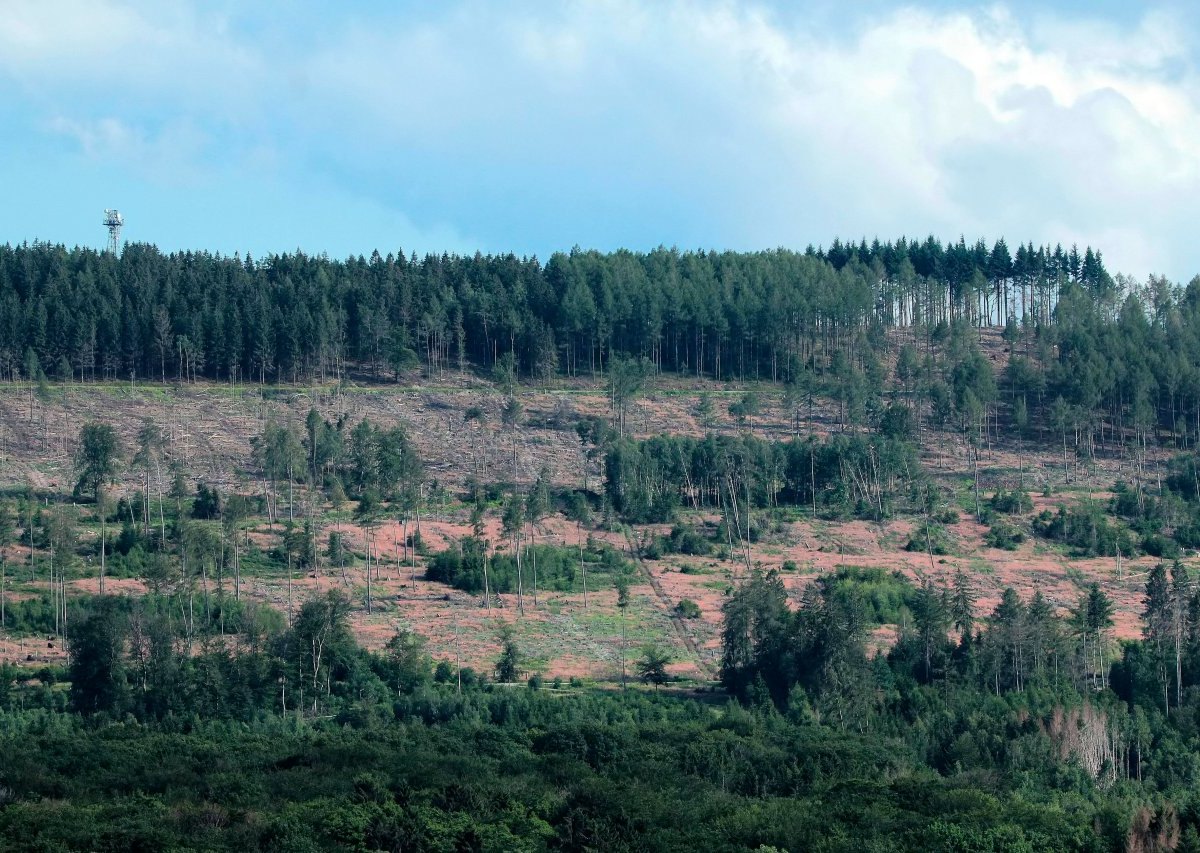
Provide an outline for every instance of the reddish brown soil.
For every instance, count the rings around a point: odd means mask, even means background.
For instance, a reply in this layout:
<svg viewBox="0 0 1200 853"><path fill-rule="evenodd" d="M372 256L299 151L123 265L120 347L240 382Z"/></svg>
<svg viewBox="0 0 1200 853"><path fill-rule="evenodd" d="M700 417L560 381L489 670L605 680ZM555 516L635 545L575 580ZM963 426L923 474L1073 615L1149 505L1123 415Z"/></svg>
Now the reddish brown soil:
<svg viewBox="0 0 1200 853"><path fill-rule="evenodd" d="M446 374L433 388L388 385L335 394L329 388L280 388L265 402L257 389L204 385L163 390L155 386L69 387L31 405L23 389L0 386L0 486L69 492L75 438L82 423L93 418L112 424L130 451L144 417L158 422L168 440L167 461L181 464L190 479L245 492L264 490L252 460L250 440L271 417L299 425L311 405L327 416L405 425L426 462L429 476L456 491L473 475L483 482L505 479L528 485L543 469L558 486L599 486L599 464L587 460L572 424L581 414L608 415L604 388L584 381L565 381L554 391L521 391L526 421L516 432L500 424L501 396L483 381ZM488 670L497 653L496 633L500 624L513 623L536 668L550 675L611 678L619 673L620 639L612 590L592 593L586 615L580 594L550 593L520 619L512 595L489 613L476 598L421 579L422 564L401 567L403 526L387 520L371 530L381 576L373 585L374 613L366 614L364 569L361 560L343 577L336 568L292 579L290 597L286 578L246 578L246 595L288 610L316 592L339 587L354 599L354 631L366 645L379 649L400 626L426 635L433 656ZM1068 560L1029 540L1014 553L982 548L983 527L966 520L950 527L959 554L934 558L902 550L912 524L899 520L881 526L861 521L842 524L789 524L780 541L754 546L752 564L775 569L790 559L798 568L782 575L794 599L814 577L841 564L881 567L945 583L961 568L979 591L978 614L987 616L1007 585L1029 598L1037 588L1065 611L1095 579L1116 602L1116 636L1137 637L1144 574L1154 559L1127 560L1122 580L1112 560ZM708 558L673 557L644 565L648 581L634 586L630 619L653 628L678 658L672 670L698 678L710 672L718 650L721 610L728 590L745 572L745 565ZM986 446L979 460L981 492L1022 486L1034 495L1035 512L1079 499L1080 494L1103 495L1130 470L1120 458L1103 453L1094 467L1065 470L1050 438L1042 436L1036 453L1019 441ZM695 412L700 392L711 392L718 432L739 429L726 410L743 388L673 377L670 388L654 388L630 407L626 427L637 437L667 432L701 434ZM927 443L924 464L945 483L960 487L971 479L971 464L964 443L947 432ZM589 535L626 550L629 543L622 533L587 531L557 515L539 525L538 540L574 546ZM763 409L751 427L759 437L787 438L793 428L777 389L763 393ZM461 512L451 521L422 518L420 529L425 545L436 551L471 533ZM61 650L0 640L0 657L60 660ZM818 402L803 428L822 434L838 430L834 407ZM674 607L685 597L698 603L701 618L671 622ZM361 526L342 524L352 548L362 554L366 540ZM250 534L257 547L271 547L278 533L263 525ZM139 582L113 579L105 583L108 590L140 594ZM489 540L505 548L498 518L490 517L484 526ZM138 487L140 472L128 467L118 490L127 493ZM480 407L488 416L484 424L463 422L469 407ZM165 465L160 479L152 477L151 492L168 486ZM1044 486L1072 493L1045 498L1038 494ZM74 581L79 591L95 591L96 581ZM894 634L881 629L873 641L885 645ZM16 565L24 558L19 548L6 553ZM1004 343L989 339L986 345L1000 354ZM638 538L662 528L635 530Z"/></svg>
<svg viewBox="0 0 1200 853"><path fill-rule="evenodd" d="M65 653L57 639L52 636L36 636L17 638L8 638L0 635L0 664L12 663L19 666L32 667L63 663L66 659Z"/></svg>

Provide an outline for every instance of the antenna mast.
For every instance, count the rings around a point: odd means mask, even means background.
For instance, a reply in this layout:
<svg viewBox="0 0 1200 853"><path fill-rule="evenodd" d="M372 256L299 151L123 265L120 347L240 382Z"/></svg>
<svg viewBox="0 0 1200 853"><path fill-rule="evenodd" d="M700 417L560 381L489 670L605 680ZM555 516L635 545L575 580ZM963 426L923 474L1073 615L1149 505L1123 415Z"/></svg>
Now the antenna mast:
<svg viewBox="0 0 1200 853"><path fill-rule="evenodd" d="M103 224L107 227L109 233L109 237L107 250L115 255L119 253L120 247L120 235L121 229L124 223L123 217L117 209L105 209L105 216Z"/></svg>

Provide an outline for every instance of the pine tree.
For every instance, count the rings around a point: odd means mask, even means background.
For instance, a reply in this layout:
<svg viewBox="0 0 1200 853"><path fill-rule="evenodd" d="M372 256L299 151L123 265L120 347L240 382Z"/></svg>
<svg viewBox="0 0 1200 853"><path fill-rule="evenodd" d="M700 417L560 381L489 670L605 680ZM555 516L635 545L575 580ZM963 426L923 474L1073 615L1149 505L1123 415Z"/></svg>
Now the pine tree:
<svg viewBox="0 0 1200 853"><path fill-rule="evenodd" d="M1162 691L1165 713L1169 712L1169 688L1170 680L1168 660L1168 645L1173 637L1171 591L1165 567L1162 563L1158 563L1149 572L1145 588L1145 605L1142 615L1144 625L1143 635L1149 647Z"/></svg>
<svg viewBox="0 0 1200 853"><path fill-rule="evenodd" d="M935 586L930 580L926 579L919 587L911 605L914 623L922 653L925 682L931 682L933 677L933 660L935 653L946 644L946 635L952 624L952 615L945 591Z"/></svg>

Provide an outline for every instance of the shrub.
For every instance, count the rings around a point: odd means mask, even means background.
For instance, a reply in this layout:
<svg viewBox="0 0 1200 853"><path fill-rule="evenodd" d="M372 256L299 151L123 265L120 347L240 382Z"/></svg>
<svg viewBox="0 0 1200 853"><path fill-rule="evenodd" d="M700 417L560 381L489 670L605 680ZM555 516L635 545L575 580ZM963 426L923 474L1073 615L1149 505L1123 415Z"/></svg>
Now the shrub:
<svg viewBox="0 0 1200 853"><path fill-rule="evenodd" d="M922 552L931 551L933 555L944 556L952 553L951 543L944 529L938 524L931 522L924 522L914 528L904 549L910 552Z"/></svg>
<svg viewBox="0 0 1200 853"><path fill-rule="evenodd" d="M916 435L917 427L916 418L911 408L901 403L893 403L884 410L879 421L879 432L886 437L906 441L910 440Z"/></svg>
<svg viewBox="0 0 1200 853"><path fill-rule="evenodd" d="M669 544L664 536L653 536L642 549L642 554L643 558L648 560L657 561L661 559L667 551Z"/></svg>
<svg viewBox="0 0 1200 853"><path fill-rule="evenodd" d="M1033 520L1032 525L1034 533L1045 538L1065 543L1075 548L1084 556L1114 556L1118 551L1127 557L1135 552L1136 544L1128 530L1113 523L1104 514L1100 506L1095 501L1084 501L1078 506L1068 509L1061 505L1055 514L1047 510L1040 513Z"/></svg>
<svg viewBox="0 0 1200 853"><path fill-rule="evenodd" d="M485 561L484 542L474 537L465 537L460 544L434 555L427 563L425 578L447 584L471 594L484 591L484 571ZM580 554L577 548L546 545L537 545L524 550L522 560L526 583L530 583L535 564L539 588L558 591L573 591L580 582ZM631 573L634 567L611 546L590 541L583 555L587 565L589 588L610 584L615 576ZM501 552L487 558L488 586L493 593L511 593L517 591L517 571L515 555Z"/></svg>
<svg viewBox="0 0 1200 853"><path fill-rule="evenodd" d="M1014 514L1031 511L1033 507L1032 500L1023 490L1015 489L1011 491L998 490L988 501L990 508L999 513Z"/></svg>
<svg viewBox="0 0 1200 853"><path fill-rule="evenodd" d="M1141 544L1142 551L1152 556L1165 559L1175 559L1180 556L1181 550L1178 543L1158 533L1151 533L1142 537Z"/></svg>
<svg viewBox="0 0 1200 853"><path fill-rule="evenodd" d="M701 533L691 526L675 525L672 529L669 541L673 553L697 556L704 556L710 554L712 549L712 543Z"/></svg>
<svg viewBox="0 0 1200 853"><path fill-rule="evenodd" d="M571 491L564 496L564 513L567 518L583 526L591 526L593 519L592 507L586 495L579 491Z"/></svg>
<svg viewBox="0 0 1200 853"><path fill-rule="evenodd" d="M994 523L984 536L984 541L989 546L1006 550L1016 550L1025 539L1025 533L1017 527L1002 520Z"/></svg>
<svg viewBox="0 0 1200 853"><path fill-rule="evenodd" d="M690 599L682 599L676 606L676 611L681 618L692 619L700 618L701 610L697 603Z"/></svg>
<svg viewBox="0 0 1200 853"><path fill-rule="evenodd" d="M219 518L221 511L221 498L217 489L208 487L204 482L197 485L197 490L192 509L192 517L201 520L207 520Z"/></svg>
<svg viewBox="0 0 1200 853"><path fill-rule="evenodd" d="M902 621L903 610L909 609L917 590L900 572L891 572L879 567L864 567L842 566L835 574L823 577L818 581L824 597L844 596L861 602L863 615L872 624L896 624Z"/></svg>
<svg viewBox="0 0 1200 853"><path fill-rule="evenodd" d="M668 536L653 536L643 549L643 555L648 559L657 560L666 554L679 554L697 556L705 556L711 553L713 545L703 534L692 527L676 523Z"/></svg>

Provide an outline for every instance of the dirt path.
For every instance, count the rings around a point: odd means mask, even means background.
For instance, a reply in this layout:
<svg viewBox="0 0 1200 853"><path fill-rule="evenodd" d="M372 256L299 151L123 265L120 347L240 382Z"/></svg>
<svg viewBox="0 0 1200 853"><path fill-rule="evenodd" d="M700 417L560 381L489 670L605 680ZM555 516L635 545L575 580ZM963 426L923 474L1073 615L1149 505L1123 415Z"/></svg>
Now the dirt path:
<svg viewBox="0 0 1200 853"><path fill-rule="evenodd" d="M674 630L680 640L692 655L698 668L711 680L716 680L717 675L711 663L706 659L697 643L660 583L653 573L643 562L639 553L626 530L625 536L630 556L641 572L647 579L663 610L667 615Z"/></svg>

